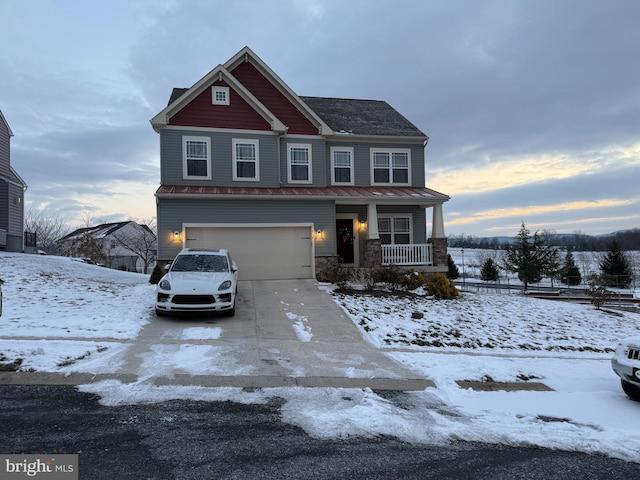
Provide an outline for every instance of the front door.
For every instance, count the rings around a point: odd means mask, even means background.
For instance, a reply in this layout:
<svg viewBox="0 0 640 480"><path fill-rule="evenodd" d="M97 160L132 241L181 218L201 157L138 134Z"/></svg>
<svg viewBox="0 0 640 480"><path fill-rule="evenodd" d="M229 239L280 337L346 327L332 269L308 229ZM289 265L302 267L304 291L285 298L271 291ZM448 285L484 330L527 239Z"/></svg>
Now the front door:
<svg viewBox="0 0 640 480"><path fill-rule="evenodd" d="M353 264L355 260L354 257L354 236L353 219L336 219L337 245L337 253L340 263Z"/></svg>

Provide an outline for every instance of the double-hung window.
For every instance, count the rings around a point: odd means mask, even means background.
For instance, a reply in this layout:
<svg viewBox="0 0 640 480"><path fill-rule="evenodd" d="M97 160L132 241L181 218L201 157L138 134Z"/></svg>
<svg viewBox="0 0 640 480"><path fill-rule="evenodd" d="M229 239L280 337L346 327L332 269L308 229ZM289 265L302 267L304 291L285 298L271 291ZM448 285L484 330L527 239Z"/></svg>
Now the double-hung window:
<svg viewBox="0 0 640 480"><path fill-rule="evenodd" d="M199 137L185 136L183 139L183 174L184 178L193 179L211 179L211 149L209 137Z"/></svg>
<svg viewBox="0 0 640 480"><path fill-rule="evenodd" d="M332 179L332 184L341 184L352 185L354 184L353 157L354 157L353 148L335 147L330 147L331 157Z"/></svg>
<svg viewBox="0 0 640 480"><path fill-rule="evenodd" d="M371 160L373 184L388 184L409 185L411 180L410 177L410 150L406 149L391 149L387 150L375 149L371 149Z"/></svg>
<svg viewBox="0 0 640 480"><path fill-rule="evenodd" d="M312 160L311 145L307 144L289 144L287 156L288 164L288 183L312 183Z"/></svg>
<svg viewBox="0 0 640 480"><path fill-rule="evenodd" d="M258 140L233 139L233 181L259 181L259 144Z"/></svg>
<svg viewBox="0 0 640 480"><path fill-rule="evenodd" d="M401 215L399 216L394 216L378 217L378 227L380 239L382 244L411 244L411 216Z"/></svg>

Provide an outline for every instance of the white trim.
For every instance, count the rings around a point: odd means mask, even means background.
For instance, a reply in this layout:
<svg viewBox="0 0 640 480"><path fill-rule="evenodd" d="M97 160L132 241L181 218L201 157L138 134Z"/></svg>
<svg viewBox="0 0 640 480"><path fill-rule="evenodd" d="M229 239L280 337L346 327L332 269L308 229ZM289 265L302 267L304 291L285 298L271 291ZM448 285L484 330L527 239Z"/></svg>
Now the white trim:
<svg viewBox="0 0 640 480"><path fill-rule="evenodd" d="M354 185L354 147L347 147L331 146L330 149L331 178L331 183L334 185ZM335 152L348 152L350 156L350 164L349 168L350 174L350 182L337 182L335 178ZM345 166L340 168L346 168Z"/></svg>
<svg viewBox="0 0 640 480"><path fill-rule="evenodd" d="M353 245L354 263L344 265L354 265L356 266L360 264L359 260L360 258L359 248L360 238L359 226L358 215L357 213L342 213L335 216L336 220L341 219L351 219L353 223L352 227L354 232ZM337 240L337 230L336 232L336 242ZM336 246L336 254L337 252L337 244Z"/></svg>
<svg viewBox="0 0 640 480"><path fill-rule="evenodd" d="M288 183L293 184L313 184L312 173L312 144L287 143L287 177ZM293 180L291 173L292 162L291 155L292 149L306 149L308 152L308 162L307 166L308 170L308 180Z"/></svg>
<svg viewBox="0 0 640 480"><path fill-rule="evenodd" d="M411 186L412 177L411 172L411 149L401 148L388 148L370 147L370 185L377 185L406 186ZM375 182L374 170L374 153L389 153L389 182ZM408 182L393 182L393 153L403 153L407 154L407 164Z"/></svg>
<svg viewBox="0 0 640 480"><path fill-rule="evenodd" d="M212 163L211 158L212 157L211 150L211 137L187 136L182 136L182 147L183 169L183 179L203 179L210 180L212 177L211 167ZM207 147L207 156L206 160L207 166L207 176L198 176L188 175L186 146L188 141L195 141L202 142L206 143Z"/></svg>
<svg viewBox="0 0 640 480"><path fill-rule="evenodd" d="M196 132L211 133L229 133L230 129L210 127L203 127L189 126L187 127L183 126L169 125L164 128L167 130L178 130L183 131L187 130ZM233 129L233 133L247 135L257 135L280 136L280 134L271 130L255 130Z"/></svg>
<svg viewBox="0 0 640 480"><path fill-rule="evenodd" d="M395 245L394 239L394 235L397 234L393 230L393 220L397 218L409 218L409 244L413 244L414 233L413 232L413 214L409 213L394 213L392 214L377 214L378 220L383 218L391 220L391 225L392 229L391 234L392 245ZM389 235L389 232L380 232L378 227L379 234L380 236L385 235ZM402 232L397 232L398 233Z"/></svg>
<svg viewBox="0 0 640 480"><path fill-rule="evenodd" d="M260 172L259 149L259 140L255 139L247 139L233 138L232 141L232 159L233 157L232 168L233 169L232 176L234 181L250 181L255 182L260 181ZM255 149L255 177L237 177L237 150L236 146L239 144L249 144L254 145Z"/></svg>
<svg viewBox="0 0 640 480"><path fill-rule="evenodd" d="M215 86L215 85L211 87L212 95L212 104L217 105L230 105L230 96L229 87L221 86ZM223 99L218 99L217 97L218 92L222 94Z"/></svg>

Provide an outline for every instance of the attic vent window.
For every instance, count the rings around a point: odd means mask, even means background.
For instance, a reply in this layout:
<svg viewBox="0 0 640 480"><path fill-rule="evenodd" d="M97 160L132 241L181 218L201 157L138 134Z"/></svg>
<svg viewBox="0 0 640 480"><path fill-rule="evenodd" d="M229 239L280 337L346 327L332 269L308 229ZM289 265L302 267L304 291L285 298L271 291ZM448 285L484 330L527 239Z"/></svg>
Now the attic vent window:
<svg viewBox="0 0 640 480"><path fill-rule="evenodd" d="M229 88L225 87L214 86L212 89L212 103L215 105L229 105Z"/></svg>

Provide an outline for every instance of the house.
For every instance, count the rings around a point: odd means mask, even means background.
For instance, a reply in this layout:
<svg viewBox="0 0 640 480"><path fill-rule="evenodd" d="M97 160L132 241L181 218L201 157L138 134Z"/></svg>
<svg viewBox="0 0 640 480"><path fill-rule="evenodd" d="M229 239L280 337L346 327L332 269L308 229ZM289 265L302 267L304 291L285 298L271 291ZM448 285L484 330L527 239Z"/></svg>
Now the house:
<svg viewBox="0 0 640 480"><path fill-rule="evenodd" d="M155 234L145 225L140 225L133 221L124 221L126 222L107 223L92 227L81 228L63 237L57 241L57 254L65 256L80 258L87 261L119 270L146 273L155 265L155 257L157 249L157 242Z"/></svg>
<svg viewBox="0 0 640 480"><path fill-rule="evenodd" d="M168 262L184 247L227 247L238 264L240 279L314 278L332 264L370 267L395 264L432 272L447 270L447 241L444 230L443 205L450 197L425 187L425 148L429 138L385 101L299 96L247 46L225 63L219 65L189 88L174 88L167 106L150 121L160 140L161 184L156 192L159 260Z"/></svg>
<svg viewBox="0 0 640 480"><path fill-rule="evenodd" d="M25 182L11 166L10 139L13 134L4 116L0 110L0 250L19 252L24 251L24 196L27 186Z"/></svg>

